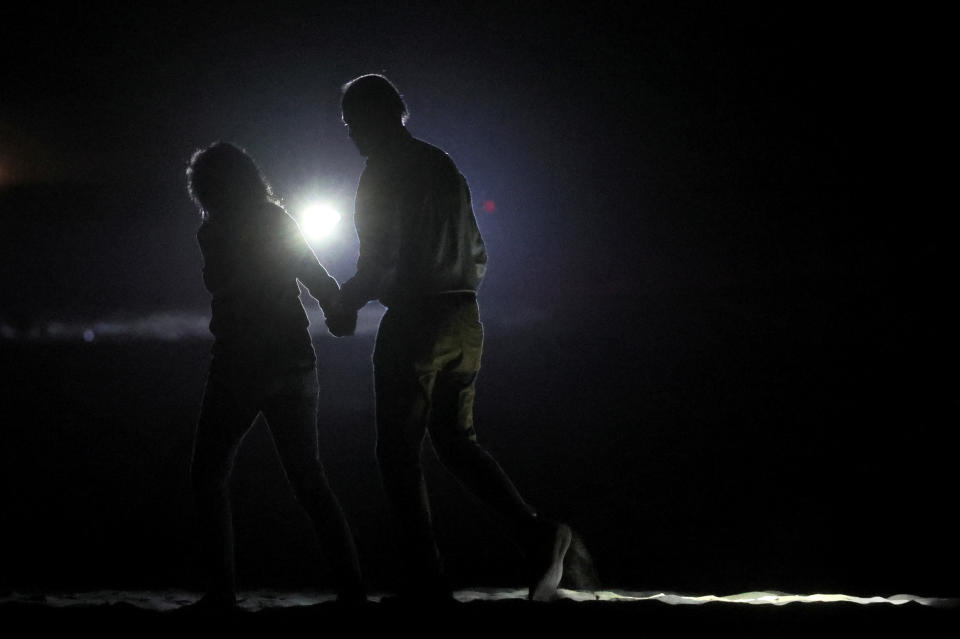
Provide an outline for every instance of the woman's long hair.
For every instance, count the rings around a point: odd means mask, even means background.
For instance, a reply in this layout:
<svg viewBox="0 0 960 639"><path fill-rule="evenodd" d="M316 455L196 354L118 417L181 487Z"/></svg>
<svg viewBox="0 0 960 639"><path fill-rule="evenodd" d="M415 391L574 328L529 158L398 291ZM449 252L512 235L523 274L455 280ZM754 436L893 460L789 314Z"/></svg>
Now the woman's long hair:
<svg viewBox="0 0 960 639"><path fill-rule="evenodd" d="M275 201L272 189L251 157L241 148L230 143L218 141L205 148L197 150L192 156L186 171L188 192L200 210L201 218L206 222L212 219L223 221L244 217L263 203Z"/></svg>

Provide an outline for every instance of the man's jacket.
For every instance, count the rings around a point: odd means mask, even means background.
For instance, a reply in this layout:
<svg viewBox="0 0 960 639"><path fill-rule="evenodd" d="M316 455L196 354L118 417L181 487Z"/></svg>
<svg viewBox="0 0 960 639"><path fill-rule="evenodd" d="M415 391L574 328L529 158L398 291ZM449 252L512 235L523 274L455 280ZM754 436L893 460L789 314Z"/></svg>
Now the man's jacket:
<svg viewBox="0 0 960 639"><path fill-rule="evenodd" d="M341 301L345 307L355 310L373 298L388 306L451 292L476 292L486 272L487 255L472 208L469 188L464 178L448 155L441 150L414 138L404 129L404 135L381 153L368 159L358 187L355 209L355 221L360 247L356 275L343 285Z"/></svg>

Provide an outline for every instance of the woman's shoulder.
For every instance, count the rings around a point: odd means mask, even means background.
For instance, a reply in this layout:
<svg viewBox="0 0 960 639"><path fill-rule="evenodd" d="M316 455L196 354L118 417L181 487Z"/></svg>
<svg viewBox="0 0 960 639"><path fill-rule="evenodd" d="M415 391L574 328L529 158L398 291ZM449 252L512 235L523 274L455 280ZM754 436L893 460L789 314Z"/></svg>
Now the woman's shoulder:
<svg viewBox="0 0 960 639"><path fill-rule="evenodd" d="M205 250L209 248L212 244L216 244L222 241L223 236L222 229L217 225L206 219L199 227L196 234L198 242L201 248Z"/></svg>
<svg viewBox="0 0 960 639"><path fill-rule="evenodd" d="M263 212L262 222L267 232L272 235L291 235L300 233L300 227L297 221L280 203L270 202L265 205Z"/></svg>
<svg viewBox="0 0 960 639"><path fill-rule="evenodd" d="M226 244L231 245L254 246L263 242L269 242L280 238L300 235L299 223L279 203L265 202L249 215L241 219L232 220L233 223L207 221L203 222L196 233L201 249L219 247Z"/></svg>

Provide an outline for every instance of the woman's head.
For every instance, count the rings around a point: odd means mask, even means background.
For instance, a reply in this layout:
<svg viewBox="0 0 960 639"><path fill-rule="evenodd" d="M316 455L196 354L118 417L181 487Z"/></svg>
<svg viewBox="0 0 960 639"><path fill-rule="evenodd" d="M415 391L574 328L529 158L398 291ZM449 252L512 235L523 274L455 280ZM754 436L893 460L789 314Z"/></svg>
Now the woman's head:
<svg viewBox="0 0 960 639"><path fill-rule="evenodd" d="M201 215L204 220L212 218L219 219L241 216L253 206L271 200L273 196L271 188L255 163L243 149L226 142L217 142L195 152L191 158L186 172L188 192L201 211Z"/></svg>

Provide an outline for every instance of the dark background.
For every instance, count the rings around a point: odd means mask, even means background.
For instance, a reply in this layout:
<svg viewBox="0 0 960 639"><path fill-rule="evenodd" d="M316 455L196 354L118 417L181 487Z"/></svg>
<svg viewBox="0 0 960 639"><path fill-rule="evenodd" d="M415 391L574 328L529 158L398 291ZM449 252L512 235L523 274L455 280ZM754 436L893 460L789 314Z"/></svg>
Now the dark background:
<svg viewBox="0 0 960 639"><path fill-rule="evenodd" d="M339 86L362 72L385 72L406 95L413 134L446 150L469 179L492 265L479 297L488 339L477 404L480 436L531 502L581 531L607 587L723 593L762 590L956 596L958 526L955 521L957 392L952 229L949 211L943 16L852 11L806 3L783 7L594 4L565 9L550 5L355 3L247 9L171 5L107 11L76 5L49 11L0 10L3 62L0 103L0 347L3 477L0 585L11 589L201 587L187 470L210 344L203 333L143 333L142 317L202 317L208 310L195 234L200 219L185 192L183 171L193 149L220 138L245 146L291 207L317 194L331 199L346 213L338 239L315 247L322 262L341 280L351 275L356 252L349 211L362 164L339 121ZM319 365L322 459L352 522L373 586L387 584L396 561L373 455L371 333L336 341L315 324ZM242 448L233 481L241 587L308 587L329 585L307 522L290 495L266 429L259 423ZM428 458L438 531L456 585L520 583L519 555L489 516ZM116 329L84 338L84 325Z"/></svg>

